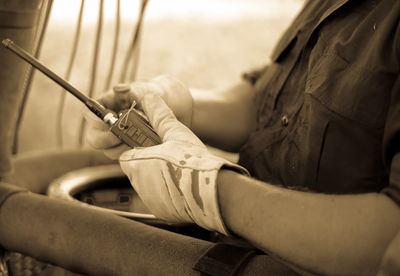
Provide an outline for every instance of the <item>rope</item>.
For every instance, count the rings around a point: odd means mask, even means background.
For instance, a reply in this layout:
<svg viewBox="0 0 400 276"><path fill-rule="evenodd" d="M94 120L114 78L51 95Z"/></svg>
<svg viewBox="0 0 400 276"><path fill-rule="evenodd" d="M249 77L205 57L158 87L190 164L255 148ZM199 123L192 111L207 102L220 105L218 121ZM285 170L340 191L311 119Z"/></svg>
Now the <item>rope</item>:
<svg viewBox="0 0 400 276"><path fill-rule="evenodd" d="M136 79L138 68L140 56L140 52L141 46L139 43L135 48L130 59L131 59L131 65L129 81L133 81ZM139 33L138 36L140 40L141 35L141 31L139 29Z"/></svg>
<svg viewBox="0 0 400 276"><path fill-rule="evenodd" d="M134 43L138 45L136 45L133 52L131 57L132 65L130 77L129 81L130 80L132 81L136 79L138 68L140 56L140 49L141 44L137 42ZM140 15L140 19L138 23L137 32L137 41L141 40L142 29L142 25L144 14L144 13L148 0L145 0L145 4L144 2L143 5Z"/></svg>
<svg viewBox="0 0 400 276"><path fill-rule="evenodd" d="M121 73L120 79L120 83L126 82L127 80L128 69L129 65L129 61L133 59L134 54L138 44L139 37L145 10L148 2L148 0L141 0L140 11L136 25L136 28L134 28L134 34L133 32L131 43L125 57L124 62ZM136 67L135 63L137 64L136 60L138 59L134 60L131 76L135 77L136 73ZM135 78L131 78L132 81Z"/></svg>
<svg viewBox="0 0 400 276"><path fill-rule="evenodd" d="M95 40L94 53L92 61L91 75L90 80L88 96L91 98L93 97L94 90L96 82L97 69L101 43L102 30L103 20L104 0L100 0L100 6L98 15L97 26L96 36ZM82 146L83 144L84 135L86 127L86 121L82 118L79 130L79 145Z"/></svg>
<svg viewBox="0 0 400 276"><path fill-rule="evenodd" d="M119 44L120 30L120 24L121 20L120 11L120 0L116 0L116 15L115 13L116 18L114 36L114 42L112 52L111 61L107 79L106 84L106 88L105 90L110 88L113 74L115 66L117 53Z"/></svg>
<svg viewBox="0 0 400 276"><path fill-rule="evenodd" d="M22 88L24 91L23 96L19 110L19 114L18 114L14 132L13 135L14 135L12 153L14 154L18 153L18 147L20 127L21 126L23 117L29 94L29 91L32 83L33 75L35 71L30 65L24 80L24 87ZM43 1L43 6L42 6L39 18L39 22L36 28L36 37L33 44L34 45L33 50L35 58L40 55L41 48L47 27L53 2L53 0Z"/></svg>
<svg viewBox="0 0 400 276"><path fill-rule="evenodd" d="M74 38L72 51L66 72L65 77L66 80L69 81L71 76L73 65L74 65L77 53L80 37L82 27L83 15L85 0L82 0L81 3L78 17L78 21L76 27ZM63 118L65 106L65 102L67 93L64 89L62 91L60 99L58 106L58 109L56 121L56 129L57 143L59 147L63 148Z"/></svg>

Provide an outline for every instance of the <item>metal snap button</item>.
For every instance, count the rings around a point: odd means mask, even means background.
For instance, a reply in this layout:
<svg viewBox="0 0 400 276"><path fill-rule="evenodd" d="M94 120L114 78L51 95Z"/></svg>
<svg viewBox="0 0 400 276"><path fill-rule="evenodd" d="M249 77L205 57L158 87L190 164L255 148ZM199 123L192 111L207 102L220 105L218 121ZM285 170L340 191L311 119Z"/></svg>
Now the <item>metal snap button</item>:
<svg viewBox="0 0 400 276"><path fill-rule="evenodd" d="M288 115L285 115L281 117L281 122L282 126L287 126L289 124L289 120L287 116Z"/></svg>

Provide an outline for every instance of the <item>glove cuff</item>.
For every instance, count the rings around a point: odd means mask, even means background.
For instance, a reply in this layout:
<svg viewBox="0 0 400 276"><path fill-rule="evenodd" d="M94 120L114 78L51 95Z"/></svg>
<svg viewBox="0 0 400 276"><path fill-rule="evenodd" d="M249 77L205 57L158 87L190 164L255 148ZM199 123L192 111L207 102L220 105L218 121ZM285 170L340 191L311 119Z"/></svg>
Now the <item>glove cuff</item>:
<svg viewBox="0 0 400 276"><path fill-rule="evenodd" d="M215 230L225 235L230 235L222 219L220 209L218 198L217 182L218 174L221 169L229 169L244 175L249 175L248 171L244 168L238 165L221 158L212 155L213 158L209 158L208 161L212 160L215 166L212 170L192 170L191 175L192 179L190 188L186 186L182 191L188 206L189 215L195 223L209 230Z"/></svg>
<svg viewBox="0 0 400 276"><path fill-rule="evenodd" d="M184 145L182 141L166 142L161 145L143 149L134 149L124 153L120 158L121 167L128 176L142 200L156 217L173 222L193 222L209 230L215 230L225 235L229 235L221 216L218 199L217 182L218 173L221 168L233 170L244 175L250 175L245 168L209 153L204 146L190 144ZM189 151L181 150L190 147ZM147 179L147 184L142 180Z"/></svg>

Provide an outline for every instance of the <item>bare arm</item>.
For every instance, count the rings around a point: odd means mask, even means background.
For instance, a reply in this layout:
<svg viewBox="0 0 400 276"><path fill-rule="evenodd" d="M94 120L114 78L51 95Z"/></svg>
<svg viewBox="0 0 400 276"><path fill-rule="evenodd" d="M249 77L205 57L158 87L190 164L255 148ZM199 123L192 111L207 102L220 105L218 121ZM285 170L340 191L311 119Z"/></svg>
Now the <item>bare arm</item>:
<svg viewBox="0 0 400 276"><path fill-rule="evenodd" d="M400 253L400 231L392 241L385 253L383 258L382 261L379 273L376 275L382 276L400 275L400 263L398 260Z"/></svg>
<svg viewBox="0 0 400 276"><path fill-rule="evenodd" d="M227 89L218 91L207 91L191 89L191 93L194 101L193 108L192 131L208 144L227 151L237 151L246 140L250 132L255 127L256 117L253 99L254 95L253 88L248 82L241 82Z"/></svg>
<svg viewBox="0 0 400 276"><path fill-rule="evenodd" d="M357 275L376 274L382 257L388 245L400 228L400 209L389 198L384 195L374 193L359 195L330 195L318 194L295 191L273 186L223 169L218 175L218 193L222 217L230 230L248 240L261 249L272 253L298 266L319 273Z"/></svg>
<svg viewBox="0 0 400 276"><path fill-rule="evenodd" d="M177 119L190 128L207 144L226 151L236 152L246 140L251 130L255 127L256 117L253 99L254 95L253 87L248 83L243 81L226 89L209 91L205 90L188 89L183 83L176 79L167 75L163 75L146 82L135 82L131 84L131 91L128 104L129 105L135 100L139 109L143 96L149 93L155 93L161 96L175 115ZM109 131L109 127L90 112L87 112L85 117L88 123L89 129L87 133L87 141L93 148L100 149L111 159L118 159L122 152L131 148L124 144L114 135ZM120 106L120 101L117 100L113 91L109 91L97 100L111 110L118 111L124 108Z"/></svg>

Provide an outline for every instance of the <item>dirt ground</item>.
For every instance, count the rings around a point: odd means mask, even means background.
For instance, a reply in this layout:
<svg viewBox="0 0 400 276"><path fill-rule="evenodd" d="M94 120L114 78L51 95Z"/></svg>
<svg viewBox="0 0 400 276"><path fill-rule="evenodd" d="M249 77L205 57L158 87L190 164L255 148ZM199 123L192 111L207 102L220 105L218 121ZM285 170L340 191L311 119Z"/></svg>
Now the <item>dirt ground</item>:
<svg viewBox="0 0 400 276"><path fill-rule="evenodd" d="M178 77L191 87L211 89L227 86L239 80L241 73L249 69L265 64L272 49L277 40L302 5L302 0L256 0L252 1L238 0L192 1L175 0L167 4L161 0L150 0L144 24L141 45L138 78L143 79L166 73ZM40 73L36 72L21 128L19 144L21 152L57 147L56 138L56 122L57 108L62 91L59 87ZM47 31L40 58L46 65L62 76L65 72L70 54L78 9L78 5L71 4L70 11L57 5ZM87 15L93 17L84 22L79 50L71 79L71 83L83 92L87 92L90 75L95 31L95 11L87 7ZM68 95L63 116L63 134L64 148L77 147L78 127L82 118L82 104ZM103 91L110 62L114 23L112 15L105 19L97 77L96 90L97 95ZM132 18L136 18L137 9L130 16L125 14L122 26L120 46L117 61L117 68L121 68L121 64L130 39L133 23ZM118 82L119 70L115 69L113 83ZM55 0L56 4L63 0Z"/></svg>

